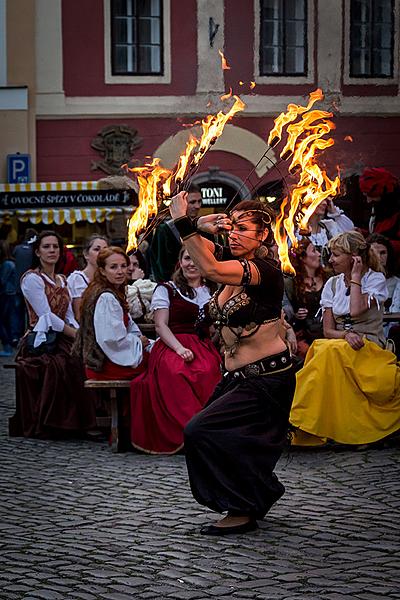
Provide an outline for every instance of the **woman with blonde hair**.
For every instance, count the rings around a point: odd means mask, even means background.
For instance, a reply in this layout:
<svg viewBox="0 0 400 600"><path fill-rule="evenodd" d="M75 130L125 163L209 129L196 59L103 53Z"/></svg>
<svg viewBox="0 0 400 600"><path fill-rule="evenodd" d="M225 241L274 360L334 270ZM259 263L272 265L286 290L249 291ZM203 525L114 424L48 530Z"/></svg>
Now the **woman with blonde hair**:
<svg viewBox="0 0 400 600"><path fill-rule="evenodd" d="M329 439L346 444L367 444L381 439L400 429L400 370L396 363L396 356L385 349L385 338L383 332L383 305L387 297L386 281L377 254L359 232L351 231L336 236L329 243L331 254L330 262L336 275L328 280L324 287L321 298L325 339L314 341L306 357L304 368L298 373L296 390L290 417L291 423L297 428L294 443L298 445L320 445Z"/></svg>

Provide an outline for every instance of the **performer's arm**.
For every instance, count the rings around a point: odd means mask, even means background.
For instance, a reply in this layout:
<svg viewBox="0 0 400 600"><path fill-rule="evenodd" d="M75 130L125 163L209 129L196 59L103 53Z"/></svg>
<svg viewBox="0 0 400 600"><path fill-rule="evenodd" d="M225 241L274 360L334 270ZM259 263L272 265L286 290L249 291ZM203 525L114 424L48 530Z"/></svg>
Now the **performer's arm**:
<svg viewBox="0 0 400 600"><path fill-rule="evenodd" d="M180 229L179 221L185 219L185 225L188 224L188 235L184 234L180 231L182 240L192 259L201 272L203 276L212 281L223 284L240 285L243 279L244 271L242 264L237 260L230 260L221 262L216 259L207 241L195 232L194 228L189 229L189 221L186 216L187 196L187 192L180 192L173 200L170 206L170 212L179 231ZM259 283L259 274L253 263L249 262L249 267L251 272L250 285L256 285ZM223 230L227 231L231 229L230 225L222 223L220 232Z"/></svg>

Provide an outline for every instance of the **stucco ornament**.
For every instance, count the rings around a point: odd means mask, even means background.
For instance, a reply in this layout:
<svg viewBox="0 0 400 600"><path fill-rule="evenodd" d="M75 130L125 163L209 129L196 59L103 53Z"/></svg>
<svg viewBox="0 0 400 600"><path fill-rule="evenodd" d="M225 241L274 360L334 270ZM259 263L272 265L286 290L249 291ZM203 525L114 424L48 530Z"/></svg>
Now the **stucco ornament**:
<svg viewBox="0 0 400 600"><path fill-rule="evenodd" d="M126 125L113 125L104 127L92 141L91 147L103 154L104 160L92 161L91 170L100 170L108 174L122 174L121 165L129 163L132 159L134 151L142 145L143 141L136 130Z"/></svg>

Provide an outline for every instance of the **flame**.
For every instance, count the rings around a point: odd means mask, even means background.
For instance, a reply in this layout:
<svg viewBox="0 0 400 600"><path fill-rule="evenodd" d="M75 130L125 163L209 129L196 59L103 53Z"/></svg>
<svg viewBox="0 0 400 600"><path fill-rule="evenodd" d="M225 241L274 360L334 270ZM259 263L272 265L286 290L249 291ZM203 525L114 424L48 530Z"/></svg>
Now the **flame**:
<svg viewBox="0 0 400 600"><path fill-rule="evenodd" d="M283 129L286 127L287 141L279 156L285 160L291 157L289 172L298 174L298 182L282 203L280 214L277 219L274 234L283 271L287 273L295 273L289 257L288 237L293 247L297 246L296 230L303 231L308 231L308 220L320 203L330 197L335 196L339 192L340 180L339 175L332 181L328 176L325 171L320 168L316 161L317 152L324 150L334 144L333 138L324 139L335 127L330 119L333 115L329 112L316 110L310 110L317 100L321 100L323 96L322 91L318 89L310 94L309 101L306 107L289 104L286 112L278 116L268 138L269 145L276 145L282 138Z"/></svg>
<svg viewBox="0 0 400 600"><path fill-rule="evenodd" d="M229 93L227 93L221 96L220 99L223 101L227 100L232 97L232 89L230 86L230 90Z"/></svg>
<svg viewBox="0 0 400 600"><path fill-rule="evenodd" d="M255 88L256 87L256 83L253 81L251 81L250 84L250 88L251 90Z"/></svg>
<svg viewBox="0 0 400 600"><path fill-rule="evenodd" d="M219 49L218 51L221 57L221 66L223 70L230 70L231 68L228 64L226 59L222 51L222 50Z"/></svg>
<svg viewBox="0 0 400 600"><path fill-rule="evenodd" d="M152 162L140 167L128 168L129 171L136 174L139 187L139 206L129 221L128 232L128 242L127 251L137 247L138 243L137 233L147 226L149 218L157 214L159 205L163 202L168 205L168 198L173 194L184 188L184 183L193 169L197 167L207 151L221 135L227 122L238 112L244 110L246 104L237 96L233 96L234 102L230 109L226 113L221 110L215 115L211 114L201 121L201 137L191 135L181 156L175 168L171 170L160 166L160 159L154 158ZM222 101L232 98L232 89L230 93L221 97Z"/></svg>

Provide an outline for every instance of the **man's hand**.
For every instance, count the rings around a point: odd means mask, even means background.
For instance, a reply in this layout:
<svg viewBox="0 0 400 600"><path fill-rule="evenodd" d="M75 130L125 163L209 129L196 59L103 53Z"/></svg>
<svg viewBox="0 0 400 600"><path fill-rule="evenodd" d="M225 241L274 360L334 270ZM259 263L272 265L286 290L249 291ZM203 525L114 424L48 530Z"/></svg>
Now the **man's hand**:
<svg viewBox="0 0 400 600"><path fill-rule="evenodd" d="M140 338L142 343L143 349L147 348L148 347L150 343L149 339L145 336L141 335Z"/></svg>
<svg viewBox="0 0 400 600"><path fill-rule="evenodd" d="M306 308L299 308L297 312L293 315L299 320L303 320L307 318L308 313L308 309Z"/></svg>
<svg viewBox="0 0 400 600"><path fill-rule="evenodd" d="M177 219L181 217L186 216L187 212L187 201L188 193L183 191L171 198L171 202L169 206L169 209L172 219Z"/></svg>

